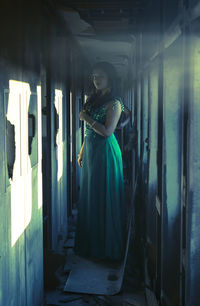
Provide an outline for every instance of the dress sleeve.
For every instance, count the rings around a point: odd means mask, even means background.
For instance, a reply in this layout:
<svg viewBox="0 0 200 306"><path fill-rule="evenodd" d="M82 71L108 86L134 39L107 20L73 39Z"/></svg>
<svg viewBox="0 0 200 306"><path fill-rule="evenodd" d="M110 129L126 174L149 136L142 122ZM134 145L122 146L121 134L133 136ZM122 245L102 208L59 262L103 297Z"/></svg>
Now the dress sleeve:
<svg viewBox="0 0 200 306"><path fill-rule="evenodd" d="M122 98L115 98L112 105L112 109L115 109L116 105L118 105L119 102L121 106L121 110L123 113L124 109L124 105L121 99Z"/></svg>

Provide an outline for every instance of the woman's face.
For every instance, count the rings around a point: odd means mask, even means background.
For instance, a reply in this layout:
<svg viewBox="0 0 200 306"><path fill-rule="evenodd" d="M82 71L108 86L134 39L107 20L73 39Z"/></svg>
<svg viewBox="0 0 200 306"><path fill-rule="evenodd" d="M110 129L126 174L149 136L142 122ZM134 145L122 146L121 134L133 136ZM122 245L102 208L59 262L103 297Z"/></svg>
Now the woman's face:
<svg viewBox="0 0 200 306"><path fill-rule="evenodd" d="M99 69L95 69L92 74L92 78L93 82L94 85L97 90L103 90L109 88L108 76L107 75L103 70Z"/></svg>

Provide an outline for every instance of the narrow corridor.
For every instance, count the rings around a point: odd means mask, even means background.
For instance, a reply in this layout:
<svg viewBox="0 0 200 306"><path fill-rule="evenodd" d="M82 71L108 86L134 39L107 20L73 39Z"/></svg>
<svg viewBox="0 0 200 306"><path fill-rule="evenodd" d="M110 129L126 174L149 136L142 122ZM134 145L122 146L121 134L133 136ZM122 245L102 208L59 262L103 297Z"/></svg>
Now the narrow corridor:
<svg viewBox="0 0 200 306"><path fill-rule="evenodd" d="M200 207L200 46L200 0L19 0L15 1L1 0L0 5L0 227L0 306L100 305L167 306L200 306L200 237L199 233ZM81 190L87 190L82 212L86 206L94 208L79 228L82 250L90 252L90 245L95 246L92 251L102 258L121 258L125 249L123 241L125 210L121 200L124 181L126 199L128 239L129 245L126 265L111 265L106 268L97 262L88 263L77 259L73 252L76 221L75 213ZM76 283L71 281L80 264L80 269L88 267L88 274L99 271L105 278L97 294L92 293L72 292L72 285L80 285L80 278ZM91 171L89 166L85 172L90 180L84 180L86 188L81 188L83 158L80 154L86 137L97 135L104 137L102 141L88 143L86 165L91 165L90 161L96 158ZM98 195L112 196L113 205L108 205L100 196L96 196L96 186L104 191ZM101 63L112 66L113 77L96 66ZM81 281L81 285L88 289L88 282ZM107 147L106 139L111 136L112 140ZM106 161L105 156L112 157L112 163ZM90 237L98 227L98 235ZM93 287L99 279L94 277ZM97 143L103 145L98 151ZM106 179L109 171L109 185ZM99 179L103 171L104 179ZM100 219L99 215L109 217Z"/></svg>
<svg viewBox="0 0 200 306"><path fill-rule="evenodd" d="M76 211L73 211L72 217L70 218L69 231L66 241L61 241L60 250L59 254L54 254L54 261L60 262L60 265L57 269L52 279L52 284L48 283L48 287L52 285L54 288L45 290L45 306L61 306L65 304L71 306L98 305L129 306L127 305L138 306L147 306L145 295L145 287L141 270L133 260L134 256L133 257L134 248L129 249L122 287L120 292L114 295L83 294L67 292L65 290L66 282L69 275L71 266L76 263L75 257L73 249L74 244L76 217ZM130 189L127 185L126 190L126 200L130 199ZM108 267L112 268L113 264L108 265ZM81 283L78 288L82 288ZM111 282L117 280L113 279ZM57 286L55 286L57 282Z"/></svg>

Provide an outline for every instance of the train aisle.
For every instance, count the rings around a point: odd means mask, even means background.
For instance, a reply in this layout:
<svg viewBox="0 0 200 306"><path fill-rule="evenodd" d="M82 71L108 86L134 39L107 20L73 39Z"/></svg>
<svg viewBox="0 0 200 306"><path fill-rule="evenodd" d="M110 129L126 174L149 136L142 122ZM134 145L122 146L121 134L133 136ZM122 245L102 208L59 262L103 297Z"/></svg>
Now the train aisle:
<svg viewBox="0 0 200 306"><path fill-rule="evenodd" d="M75 211L69 221L70 225L67 240L60 243L60 254L56 254L51 258L52 262L59 262L54 275L48 276L45 283L47 287L45 293L45 306L51 306L72 305L76 306L85 305L111 305L118 306L122 305L146 306L145 292L142 274L136 262L133 263L134 258L133 254L134 250L129 248L123 281L120 293L112 295L108 295L88 294L68 292L65 291L66 285L70 272L70 265L76 264L76 259L73 248L74 246L76 211ZM130 193L128 187L126 187L127 202L128 200L128 193L130 199ZM111 277L111 283L117 281L117 279ZM48 266L52 267L50 261ZM109 280L108 285L109 287Z"/></svg>

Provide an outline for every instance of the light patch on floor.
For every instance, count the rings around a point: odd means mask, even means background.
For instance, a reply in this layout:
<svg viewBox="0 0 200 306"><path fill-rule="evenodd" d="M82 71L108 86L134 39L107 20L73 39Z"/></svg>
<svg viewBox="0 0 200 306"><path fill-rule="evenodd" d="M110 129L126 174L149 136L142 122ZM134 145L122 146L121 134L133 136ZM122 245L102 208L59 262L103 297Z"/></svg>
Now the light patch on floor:
<svg viewBox="0 0 200 306"><path fill-rule="evenodd" d="M70 272L65 286L64 291L71 292L75 292L93 294L100 294L111 295L116 294L120 291L121 287L122 280L123 274L123 264L113 267L100 263L96 263L85 259L75 255L71 253L71 256L68 256L68 266L66 267Z"/></svg>

